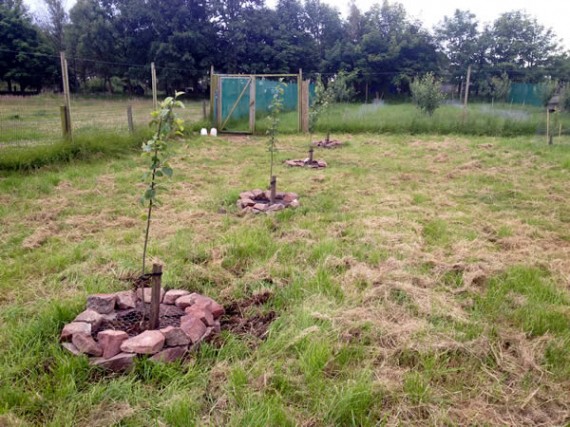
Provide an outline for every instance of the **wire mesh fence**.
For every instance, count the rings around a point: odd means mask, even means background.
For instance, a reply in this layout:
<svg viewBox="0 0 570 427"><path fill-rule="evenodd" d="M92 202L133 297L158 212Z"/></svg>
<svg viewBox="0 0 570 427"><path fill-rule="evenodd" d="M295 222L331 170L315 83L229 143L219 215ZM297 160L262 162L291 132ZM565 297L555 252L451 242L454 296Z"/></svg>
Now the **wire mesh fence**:
<svg viewBox="0 0 570 427"><path fill-rule="evenodd" d="M67 65L69 86L71 89L69 107L72 136L93 133L115 133L120 134L147 128L153 109L153 104L150 65L113 64L114 77L100 78L96 72L99 66L109 65L86 59L79 60L71 59ZM30 92L30 88L19 87L15 84L0 86L0 113L0 147L21 146L48 144L63 141L65 134L65 113L60 109L67 103L62 88L62 58L47 55L46 61L53 72L53 77L48 84L44 84L40 93ZM184 95L181 99L186 105L186 109L178 111L178 115L187 122L194 122L203 119L205 112L209 111L209 105L192 94L194 99ZM159 81L157 97L159 101L176 90L185 91L185 87L177 87ZM171 73L183 71L164 68L160 71L167 71Z"/></svg>

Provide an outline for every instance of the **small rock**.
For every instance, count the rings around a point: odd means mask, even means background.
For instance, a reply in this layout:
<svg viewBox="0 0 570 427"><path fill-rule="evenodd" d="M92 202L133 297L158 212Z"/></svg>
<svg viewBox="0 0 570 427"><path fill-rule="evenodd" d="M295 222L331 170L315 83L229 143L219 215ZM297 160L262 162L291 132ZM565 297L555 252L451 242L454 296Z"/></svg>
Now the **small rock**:
<svg viewBox="0 0 570 427"><path fill-rule="evenodd" d="M257 199L263 196L264 195L264 191L260 189L255 189L251 191L251 192L253 196L252 198L255 199Z"/></svg>
<svg viewBox="0 0 570 427"><path fill-rule="evenodd" d="M221 316L224 312L224 308L213 299L202 295L197 293L193 293L184 297L184 306L178 306L182 309L195 304L210 311L215 319Z"/></svg>
<svg viewBox="0 0 570 427"><path fill-rule="evenodd" d="M179 297L175 302L175 304L178 308L183 309L194 304L196 299L192 296L195 294L189 294Z"/></svg>
<svg viewBox="0 0 570 427"><path fill-rule="evenodd" d="M289 204L290 207L295 208L299 207L300 206L300 202L296 199L292 201Z"/></svg>
<svg viewBox="0 0 570 427"><path fill-rule="evenodd" d="M171 347L182 346L188 346L191 342L190 338L187 336L181 328L170 326L159 330L165 337L165 341L167 346Z"/></svg>
<svg viewBox="0 0 570 427"><path fill-rule="evenodd" d="M114 309L116 300L116 294L96 294L88 297L87 302L87 308L92 309L101 314L107 314L111 313Z"/></svg>
<svg viewBox="0 0 570 427"><path fill-rule="evenodd" d="M188 349L187 346L180 346L168 348L156 354L149 359L165 363L173 362L183 357L186 353Z"/></svg>
<svg viewBox="0 0 570 427"><path fill-rule="evenodd" d="M214 322L213 316L209 309L201 305L195 304L190 306L185 309L185 313L193 316L198 318L207 326L212 326Z"/></svg>
<svg viewBox="0 0 570 427"><path fill-rule="evenodd" d="M191 292L184 290L169 290L164 294L163 303L166 304L174 305L177 299L182 296L191 294L189 293Z"/></svg>
<svg viewBox="0 0 570 427"><path fill-rule="evenodd" d="M92 328L96 330L104 319L103 315L93 309L89 308L81 313L75 318L74 322L83 322L91 324Z"/></svg>
<svg viewBox="0 0 570 427"><path fill-rule="evenodd" d="M126 371L132 368L134 360L137 354L131 353L120 353L112 358L106 359L102 357L94 358L90 360L90 365L94 366L98 366L115 372L121 372Z"/></svg>
<svg viewBox="0 0 570 427"><path fill-rule="evenodd" d="M262 203L256 203L253 207L254 210L262 211L266 210L267 205Z"/></svg>
<svg viewBox="0 0 570 427"><path fill-rule="evenodd" d="M245 198L240 200L242 207L251 206L255 205L256 202L249 198Z"/></svg>
<svg viewBox="0 0 570 427"><path fill-rule="evenodd" d="M77 334L81 334L90 335L92 329L91 324L83 322L71 322L73 323L66 324L63 329L59 338L63 341L70 341L73 335Z"/></svg>
<svg viewBox="0 0 570 427"><path fill-rule="evenodd" d="M76 356L78 356L82 354L73 343L69 342L65 342L61 344L64 348Z"/></svg>
<svg viewBox="0 0 570 427"><path fill-rule="evenodd" d="M159 316L162 317L180 317L184 315L184 310L183 310L178 307L174 305L162 304L160 304L159 309Z"/></svg>
<svg viewBox="0 0 570 427"><path fill-rule="evenodd" d="M275 204L269 206L267 210L269 212L274 212L279 211L285 209L285 206L279 203L275 203Z"/></svg>
<svg viewBox="0 0 570 427"><path fill-rule="evenodd" d="M155 354L163 348L165 341L164 335L157 330L148 330L140 334L123 342L120 347L121 351L129 353L148 354Z"/></svg>
<svg viewBox="0 0 570 427"><path fill-rule="evenodd" d="M91 355L96 356L102 356L102 350L101 348L90 335L82 334L74 334L72 338L72 342L75 347L82 353Z"/></svg>
<svg viewBox="0 0 570 427"><path fill-rule="evenodd" d="M131 309L136 307L136 300L135 295L133 291L124 291L115 293L116 299L116 307L123 310L127 309Z"/></svg>
<svg viewBox="0 0 570 427"><path fill-rule="evenodd" d="M282 200L284 197L286 193L282 192L276 192L276 200Z"/></svg>
<svg viewBox="0 0 570 427"><path fill-rule="evenodd" d="M97 333L97 340L103 351L102 358L108 359L120 353L121 344L128 339L128 335L126 332L113 330L107 330Z"/></svg>
<svg viewBox="0 0 570 427"><path fill-rule="evenodd" d="M206 331L206 325L198 318L191 315L186 315L181 318L181 323L180 327L184 332L191 340L194 344L200 341L204 335Z"/></svg>
<svg viewBox="0 0 570 427"><path fill-rule="evenodd" d="M318 160L317 162L318 166L323 168L328 166L326 162L322 160Z"/></svg>
<svg viewBox="0 0 570 427"><path fill-rule="evenodd" d="M144 295L144 303L149 304L150 304L151 300L152 288L148 287L144 287L142 293L140 287L137 291L137 297L142 300L141 295ZM163 289L161 287L160 292L160 301L162 301L165 293Z"/></svg>
<svg viewBox="0 0 570 427"><path fill-rule="evenodd" d="M290 193L286 193L283 198L284 202L289 203L293 201L294 200L298 199L298 195L296 193L292 193L292 192Z"/></svg>
<svg viewBox="0 0 570 427"><path fill-rule="evenodd" d="M250 199L255 196L253 194L251 191L247 191L245 192L241 192L239 196L241 200L242 199Z"/></svg>

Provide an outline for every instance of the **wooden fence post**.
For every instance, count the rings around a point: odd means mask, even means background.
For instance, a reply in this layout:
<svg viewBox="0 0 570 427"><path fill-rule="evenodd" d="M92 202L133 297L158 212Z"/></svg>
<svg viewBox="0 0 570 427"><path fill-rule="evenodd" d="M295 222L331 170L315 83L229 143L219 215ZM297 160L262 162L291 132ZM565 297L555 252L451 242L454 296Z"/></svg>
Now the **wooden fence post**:
<svg viewBox="0 0 570 427"><path fill-rule="evenodd" d="M130 133L133 133L134 131L133 117L132 110L132 106L130 105L129 104L127 108L127 112L128 128Z"/></svg>
<svg viewBox="0 0 570 427"><path fill-rule="evenodd" d="M62 130L62 134L64 139L69 141L71 138L71 126L70 126L68 110L67 106L61 104L60 109L60 114Z"/></svg>
<svg viewBox="0 0 570 427"><path fill-rule="evenodd" d="M71 114L70 90L69 87L68 64L65 56L65 52L61 51L60 54L60 59L62 78L62 84L64 96L65 106L63 110L65 114L65 118L64 137L69 140L73 141ZM63 126L63 119L62 124Z"/></svg>
<svg viewBox="0 0 570 427"><path fill-rule="evenodd" d="M310 82L311 81L307 80L302 82L302 86L301 97L302 107L301 112L302 110L301 123L301 132L305 133L309 132L309 98Z"/></svg>
<svg viewBox="0 0 570 427"><path fill-rule="evenodd" d="M158 106L157 95L157 87L156 70L154 62L152 62L151 65L151 82L152 86L153 106L153 110L157 110Z"/></svg>

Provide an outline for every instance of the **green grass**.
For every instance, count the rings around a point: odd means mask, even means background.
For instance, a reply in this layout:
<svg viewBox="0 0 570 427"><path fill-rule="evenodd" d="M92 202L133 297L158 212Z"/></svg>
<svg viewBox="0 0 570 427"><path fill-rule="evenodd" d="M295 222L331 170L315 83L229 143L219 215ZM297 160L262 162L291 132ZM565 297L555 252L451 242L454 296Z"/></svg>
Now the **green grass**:
<svg viewBox="0 0 570 427"><path fill-rule="evenodd" d="M75 160L86 160L101 157L116 157L134 151L139 148L147 133L141 132L131 135L127 133L119 135L108 133L94 132L90 134L83 134L75 137L73 142L69 141L57 142L52 144L22 147L20 146L14 147L0 148L0 170L16 170L21 171L35 169L52 164L69 162Z"/></svg>
<svg viewBox="0 0 570 427"><path fill-rule="evenodd" d="M62 326L82 311L88 294L122 290L129 286L118 278L139 272L145 214L137 202L143 187L139 181L145 163L128 139L94 138L85 142L84 152L41 166L17 160L28 169L0 171L0 425L85 426L89 425L152 426L220 425L241 426L503 425L565 424L570 400L566 392L570 378L570 295L567 289L570 234L568 230L570 141L565 137L549 148L542 136L509 138L417 135L338 134L334 137L351 143L338 150L317 150L314 157L326 159L330 167L319 171L284 167L281 161L305 155L307 136L279 136L276 169L279 189L298 192L302 207L269 216L239 216L235 204L240 191L266 186L269 165L265 138L193 138L174 146L173 178L167 181L151 229L149 253L165 262L164 284L210 295L225 304L266 290L274 296L263 305L248 309L247 314L277 313L264 340L223 331L218 345L205 344L185 363L166 365L139 360L131 373L123 375L104 373L62 350L57 339Z"/></svg>
<svg viewBox="0 0 570 427"><path fill-rule="evenodd" d="M350 133L422 134L429 133L444 135L450 134L463 135L511 136L545 134L546 130L546 115L544 110L538 107L504 104L470 104L466 115L459 105L442 105L431 117L423 114L411 103L398 104L333 104L319 120L316 128L316 132ZM296 132L298 124L297 111L283 114L280 124L280 132ZM560 113L560 121L564 134L570 133L570 116L566 113ZM256 133L265 134L269 125L268 120L261 117L256 122ZM235 123L236 128L246 130L245 122ZM551 125L556 128L556 136L559 126Z"/></svg>

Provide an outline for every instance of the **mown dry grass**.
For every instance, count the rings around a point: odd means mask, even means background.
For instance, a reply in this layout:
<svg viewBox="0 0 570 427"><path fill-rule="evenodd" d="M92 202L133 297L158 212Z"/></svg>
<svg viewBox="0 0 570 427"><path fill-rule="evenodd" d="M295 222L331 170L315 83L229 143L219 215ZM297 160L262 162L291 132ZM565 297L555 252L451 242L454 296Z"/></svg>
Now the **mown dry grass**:
<svg viewBox="0 0 570 427"><path fill-rule="evenodd" d="M321 171L277 167L278 186L301 195L302 208L265 217L238 216L234 205L240 191L267 186L268 156L263 138L193 139L179 145L173 164L175 175L152 224L150 254L165 261L165 284L207 293L226 303L268 290L273 298L256 310L275 310L278 316L264 341L224 332L220 345L206 345L184 365L167 366L142 363L128 376L111 376L100 373L57 347L57 333L63 322L76 315L90 292L118 290L128 285L118 279L139 270L143 232L143 210L137 203L142 163L137 157L55 166L24 175L5 173L1 176L0 293L1 313L0 423L68 425L239 425L564 425L570 421L570 352L569 347L570 223L570 149L567 139L550 148L539 138L500 139L421 136L334 135L348 142L343 149L317 152L330 166ZM309 145L307 136L281 137L279 159L301 158Z"/></svg>

